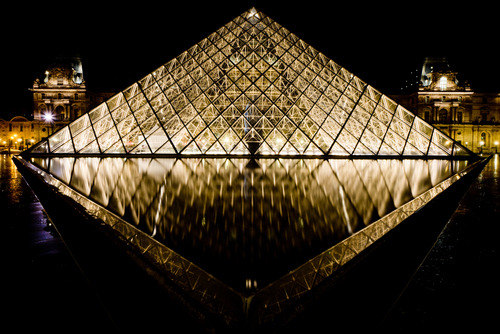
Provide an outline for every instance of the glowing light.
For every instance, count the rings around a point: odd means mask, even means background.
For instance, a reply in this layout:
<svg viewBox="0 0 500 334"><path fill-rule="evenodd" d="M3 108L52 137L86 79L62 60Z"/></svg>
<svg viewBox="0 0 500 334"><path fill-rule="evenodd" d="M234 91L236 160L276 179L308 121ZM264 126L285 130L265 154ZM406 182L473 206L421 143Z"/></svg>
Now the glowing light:
<svg viewBox="0 0 500 334"><path fill-rule="evenodd" d="M480 141L479 145L480 143L480 146L484 146L485 142L484 141Z"/></svg>
<svg viewBox="0 0 500 334"><path fill-rule="evenodd" d="M446 91L447 85L447 78L443 76L443 77L440 78L439 85L440 90L444 91L445 89Z"/></svg>
<svg viewBox="0 0 500 334"><path fill-rule="evenodd" d="M54 115L52 113L48 112L47 112L42 115L44 116L42 116L45 121L50 123L51 122L54 120Z"/></svg>

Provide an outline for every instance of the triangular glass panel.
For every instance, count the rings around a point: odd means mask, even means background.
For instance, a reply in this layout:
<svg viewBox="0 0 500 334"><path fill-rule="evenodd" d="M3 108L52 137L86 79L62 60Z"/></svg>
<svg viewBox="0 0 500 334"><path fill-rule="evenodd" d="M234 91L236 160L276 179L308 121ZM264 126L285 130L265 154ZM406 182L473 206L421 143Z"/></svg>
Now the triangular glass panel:
<svg viewBox="0 0 500 334"><path fill-rule="evenodd" d="M270 155L275 154L274 150L270 147L269 146L265 141L264 143L262 143L257 152L259 154L266 155Z"/></svg>
<svg viewBox="0 0 500 334"><path fill-rule="evenodd" d="M441 156L445 156L449 154L446 152L437 145L433 143L431 143L429 147L428 154L428 155Z"/></svg>
<svg viewBox="0 0 500 334"><path fill-rule="evenodd" d="M317 145L321 150L323 154L327 154L333 142L333 138L324 131L325 130L320 129L314 138L313 142L317 144Z"/></svg>
<svg viewBox="0 0 500 334"><path fill-rule="evenodd" d="M235 131L230 128L219 138L219 141L222 146L227 153L231 152L234 147L239 143L240 139L236 133L235 132Z"/></svg>
<svg viewBox="0 0 500 334"><path fill-rule="evenodd" d="M359 142L356 147L353 153L353 155L374 155L374 153L367 147L361 142Z"/></svg>
<svg viewBox="0 0 500 334"><path fill-rule="evenodd" d="M334 155L343 156L350 155L350 153L345 150L339 143L334 143L330 151L330 154Z"/></svg>
<svg viewBox="0 0 500 334"><path fill-rule="evenodd" d="M244 145L242 141L240 141L231 151L230 153L232 154L236 154L241 155L250 154L250 152L248 148Z"/></svg>
<svg viewBox="0 0 500 334"><path fill-rule="evenodd" d="M407 142L405 147L404 150L403 155L423 155L423 153L414 146L408 142Z"/></svg>
<svg viewBox="0 0 500 334"><path fill-rule="evenodd" d="M93 141L77 153L88 154L99 154L100 152L99 147L97 143L97 141Z"/></svg>
<svg viewBox="0 0 500 334"><path fill-rule="evenodd" d="M48 142L44 141L45 142L41 142L32 147L32 149L28 152L35 153L39 153L44 154L49 153L48 144Z"/></svg>
<svg viewBox="0 0 500 334"><path fill-rule="evenodd" d="M71 141L67 141L66 143L58 147L54 152L55 153L74 153L74 150L73 145Z"/></svg>
<svg viewBox="0 0 500 334"><path fill-rule="evenodd" d="M99 137L97 139L99 146L101 149L101 151L105 152L112 145L118 141L121 143L121 139L115 127L113 127Z"/></svg>
<svg viewBox="0 0 500 334"><path fill-rule="evenodd" d="M208 151L205 152L208 154L213 154L222 155L226 154L226 152L219 142L215 142L212 146Z"/></svg>
<svg viewBox="0 0 500 334"><path fill-rule="evenodd" d="M282 149L281 148L280 154L287 155L298 155L299 153L294 146L289 143L291 142L287 142Z"/></svg>
<svg viewBox="0 0 500 334"><path fill-rule="evenodd" d="M399 153L397 152L384 142L380 148L379 152L378 150L378 155L391 155L389 156L395 155L399 155Z"/></svg>
<svg viewBox="0 0 500 334"><path fill-rule="evenodd" d="M462 146L455 143L454 146L453 151L453 155L456 156L469 156L471 155L471 151L466 148L462 147Z"/></svg>
<svg viewBox="0 0 500 334"><path fill-rule="evenodd" d="M156 153L160 147L162 147L168 140L168 138L162 128L159 128L146 139L153 153Z"/></svg>
<svg viewBox="0 0 500 334"><path fill-rule="evenodd" d="M263 138L266 138L273 129L274 127L272 123L265 117L262 117L257 123L254 127Z"/></svg>
<svg viewBox="0 0 500 334"><path fill-rule="evenodd" d="M429 140L427 139L417 131L413 128L408 138L408 143L410 143L414 146L421 152L424 154L427 152L429 144Z"/></svg>
<svg viewBox="0 0 500 334"><path fill-rule="evenodd" d="M184 148L182 152L184 154L200 154L202 153L200 149L193 140L189 145Z"/></svg>
<svg viewBox="0 0 500 334"><path fill-rule="evenodd" d="M216 138L210 130L210 129L206 128L195 140L198 145L198 146L202 153L203 153L207 152L212 145L216 142Z"/></svg>
<svg viewBox="0 0 500 334"><path fill-rule="evenodd" d="M267 145L277 154L279 153L285 144L287 140L286 137L281 134L281 132L276 129L274 129L269 135L266 140Z"/></svg>
<svg viewBox="0 0 500 334"><path fill-rule="evenodd" d="M177 154L176 150L175 150L170 141L167 141L164 145L159 148L155 153L162 154Z"/></svg>
<svg viewBox="0 0 500 334"><path fill-rule="evenodd" d="M365 130L360 141L362 143L372 152L377 153L379 149L382 142L382 140L372 133L369 129L365 129Z"/></svg>
<svg viewBox="0 0 500 334"><path fill-rule="evenodd" d="M324 154L322 150L317 146L316 145L312 140L309 144L309 146L305 149L304 154L309 155L320 155Z"/></svg>
<svg viewBox="0 0 500 334"><path fill-rule="evenodd" d="M114 154L119 153L117 154L126 153L125 149L121 141L122 140L119 140L116 142L108 148L105 152L106 153Z"/></svg>
<svg viewBox="0 0 500 334"><path fill-rule="evenodd" d="M305 150L311 140L310 140L308 136L303 133L298 127L289 140L289 141L300 154L304 153Z"/></svg>
<svg viewBox="0 0 500 334"><path fill-rule="evenodd" d="M89 127L82 131L75 137L73 137L73 141L75 148L75 149L78 153L82 148L86 146L91 142L95 140L94 132L90 126Z"/></svg>
<svg viewBox="0 0 500 334"><path fill-rule="evenodd" d="M172 142L176 150L176 151L180 152L192 141L192 137L189 134L186 128L182 128L177 134L172 137Z"/></svg>

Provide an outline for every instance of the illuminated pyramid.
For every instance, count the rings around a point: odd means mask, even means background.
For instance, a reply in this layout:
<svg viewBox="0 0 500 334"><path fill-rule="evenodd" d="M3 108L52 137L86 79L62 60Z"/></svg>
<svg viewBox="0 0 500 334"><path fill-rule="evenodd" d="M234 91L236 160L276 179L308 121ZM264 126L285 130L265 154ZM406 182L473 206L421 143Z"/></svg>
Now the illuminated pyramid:
<svg viewBox="0 0 500 334"><path fill-rule="evenodd" d="M189 49L102 104L74 121L31 149L28 153L63 154L138 154L260 155L399 156L452 156L474 154L337 64L261 12L253 8L236 18Z"/></svg>

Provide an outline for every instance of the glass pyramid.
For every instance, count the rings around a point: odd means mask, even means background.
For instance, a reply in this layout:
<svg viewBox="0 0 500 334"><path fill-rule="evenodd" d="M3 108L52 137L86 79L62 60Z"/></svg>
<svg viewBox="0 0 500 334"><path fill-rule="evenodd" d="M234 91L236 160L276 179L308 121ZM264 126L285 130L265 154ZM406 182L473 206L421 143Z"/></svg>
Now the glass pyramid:
<svg viewBox="0 0 500 334"><path fill-rule="evenodd" d="M474 155L470 151L343 68L261 12L251 8L177 57L171 60L140 80L31 148L28 153L61 154L151 154L254 155L405 156L443 156Z"/></svg>

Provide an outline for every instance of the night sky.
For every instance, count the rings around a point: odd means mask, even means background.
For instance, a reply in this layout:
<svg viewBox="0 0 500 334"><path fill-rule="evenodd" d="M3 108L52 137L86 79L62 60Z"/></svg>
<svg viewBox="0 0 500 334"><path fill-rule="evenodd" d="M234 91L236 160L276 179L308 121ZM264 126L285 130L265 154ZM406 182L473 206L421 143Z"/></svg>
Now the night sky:
<svg viewBox="0 0 500 334"><path fill-rule="evenodd" d="M35 78L42 78L46 67L59 55L78 55L82 58L84 75L88 89L99 91L120 91L192 46L243 12L254 6L315 48L371 85L387 94L398 93L411 72L420 69L424 56L448 57L453 68L461 73L461 78L468 79L475 91L500 92L500 24L494 2L428 2L418 1L392 2L372 1L367 5L359 1L305 1L301 2L241 1L228 2L208 1L182 1L174 6L172 1L157 1L101 2L85 1L85 6L74 2L45 2L33 5L24 2L11 5L3 14L12 19L1 22L4 61L2 71L2 84L7 91L3 98L0 118L8 119L11 114L22 114L32 108L30 88Z"/></svg>

